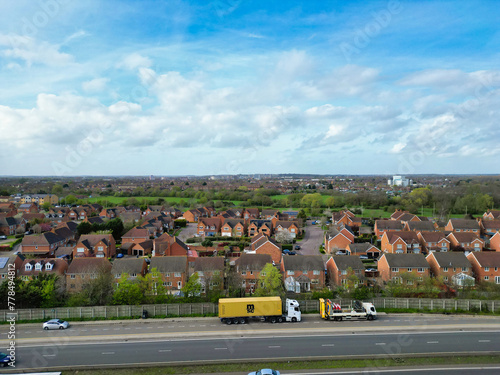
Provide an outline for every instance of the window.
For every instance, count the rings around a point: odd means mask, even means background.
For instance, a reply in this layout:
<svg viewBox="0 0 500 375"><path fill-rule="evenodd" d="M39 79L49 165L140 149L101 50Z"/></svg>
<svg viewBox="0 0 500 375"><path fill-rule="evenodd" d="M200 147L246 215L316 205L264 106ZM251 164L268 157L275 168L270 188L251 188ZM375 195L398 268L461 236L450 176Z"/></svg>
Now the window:
<svg viewBox="0 0 500 375"><path fill-rule="evenodd" d="M90 277L92 279L96 279L97 277L97 275L95 274L91 274Z"/></svg>
<svg viewBox="0 0 500 375"><path fill-rule="evenodd" d="M31 263L30 265L29 263L25 265L25 270L27 271L31 271L32 268Z"/></svg>
<svg viewBox="0 0 500 375"><path fill-rule="evenodd" d="M402 244L397 244L397 249L402 249Z"/></svg>
<svg viewBox="0 0 500 375"><path fill-rule="evenodd" d="M453 267L453 271L455 274L456 270L456 267Z"/></svg>
<svg viewBox="0 0 500 375"><path fill-rule="evenodd" d="M170 273L165 273L165 277L170 277Z"/></svg>
<svg viewBox="0 0 500 375"><path fill-rule="evenodd" d="M288 270L287 273L289 275L294 275L294 271L292 270Z"/></svg>
<svg viewBox="0 0 500 375"><path fill-rule="evenodd" d="M244 276L246 276L246 271L243 271L240 273Z"/></svg>
<svg viewBox="0 0 500 375"><path fill-rule="evenodd" d="M479 243L475 243L474 246L475 248L479 248L480 246L480 244Z"/></svg>
<svg viewBox="0 0 500 375"><path fill-rule="evenodd" d="M47 263L45 266L45 269L50 271L51 269L52 271L52 265L51 263Z"/></svg>
<svg viewBox="0 0 500 375"><path fill-rule="evenodd" d="M443 272L448 272L448 267L444 267L443 270Z"/></svg>
<svg viewBox="0 0 500 375"><path fill-rule="evenodd" d="M418 268L418 272L420 273L424 272L424 268Z"/></svg>
<svg viewBox="0 0 500 375"><path fill-rule="evenodd" d="M484 271L487 272L489 272L489 267L484 267Z"/></svg>
<svg viewBox="0 0 500 375"><path fill-rule="evenodd" d="M204 276L204 273L205 272L201 271L196 272L199 274L197 275L201 277Z"/></svg>
<svg viewBox="0 0 500 375"><path fill-rule="evenodd" d="M175 272L174 275L174 277L181 277L181 273L179 272Z"/></svg>
<svg viewBox="0 0 500 375"><path fill-rule="evenodd" d="M489 280L489 276L484 276L484 280L487 281Z"/></svg>
<svg viewBox="0 0 500 375"><path fill-rule="evenodd" d="M390 271L395 272L399 272L399 268L396 268L394 267L390 269L392 270Z"/></svg>
<svg viewBox="0 0 500 375"><path fill-rule="evenodd" d="M495 282L496 284L500 284L500 276L495 276Z"/></svg>
<svg viewBox="0 0 500 375"><path fill-rule="evenodd" d="M311 284L319 284L319 279L311 279Z"/></svg>
<svg viewBox="0 0 500 375"><path fill-rule="evenodd" d="M313 273L313 275L320 275L320 271L318 270L314 270Z"/></svg>
<svg viewBox="0 0 500 375"><path fill-rule="evenodd" d="M73 274L71 275L70 276L71 279L75 279L76 276Z"/></svg>
<svg viewBox="0 0 500 375"><path fill-rule="evenodd" d="M347 275L347 270L342 270L341 273L341 275Z"/></svg>
<svg viewBox="0 0 500 375"><path fill-rule="evenodd" d="M253 275L253 271L250 271L250 275Z"/></svg>
<svg viewBox="0 0 500 375"><path fill-rule="evenodd" d="M444 279L444 281L448 281L448 276L445 276Z"/></svg>
<svg viewBox="0 0 500 375"><path fill-rule="evenodd" d="M83 247L79 247L78 249L77 247L77 252L79 253L83 253L84 252L84 248Z"/></svg>
<svg viewBox="0 0 500 375"><path fill-rule="evenodd" d="M70 284L70 288L75 288L75 284Z"/></svg>
<svg viewBox="0 0 500 375"><path fill-rule="evenodd" d="M413 285L413 280L407 280L407 285Z"/></svg>
<svg viewBox="0 0 500 375"><path fill-rule="evenodd" d="M129 276L134 277L138 276L137 275L136 273L133 273Z"/></svg>
<svg viewBox="0 0 500 375"><path fill-rule="evenodd" d="M412 272L412 268L410 266L408 269L408 272Z"/></svg>
<svg viewBox="0 0 500 375"><path fill-rule="evenodd" d="M119 274L115 274L115 278L119 278L122 276Z"/></svg>
<svg viewBox="0 0 500 375"><path fill-rule="evenodd" d="M268 274L265 272L261 272L261 276L265 276L264 277Z"/></svg>
<svg viewBox="0 0 500 375"><path fill-rule="evenodd" d="M462 272L467 272L468 270L468 268L466 267L462 267Z"/></svg>
<svg viewBox="0 0 500 375"><path fill-rule="evenodd" d="M418 281L421 282L423 281L423 277L418 277Z"/></svg>
<svg viewBox="0 0 500 375"><path fill-rule="evenodd" d="M98 251L103 251L104 250L103 246L98 246Z"/></svg>
<svg viewBox="0 0 500 375"><path fill-rule="evenodd" d="M177 283L177 288L180 289L182 288L182 283L183 282L179 281Z"/></svg>

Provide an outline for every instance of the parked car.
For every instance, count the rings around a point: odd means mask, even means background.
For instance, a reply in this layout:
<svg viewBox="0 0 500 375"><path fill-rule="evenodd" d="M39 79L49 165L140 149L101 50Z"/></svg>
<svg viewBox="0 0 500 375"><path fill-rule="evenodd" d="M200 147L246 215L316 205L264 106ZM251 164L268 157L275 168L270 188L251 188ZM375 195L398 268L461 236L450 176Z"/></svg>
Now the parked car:
<svg viewBox="0 0 500 375"><path fill-rule="evenodd" d="M10 355L8 355L2 352L0 352L0 365L4 367L7 366L9 362L11 362L12 359L11 359Z"/></svg>
<svg viewBox="0 0 500 375"><path fill-rule="evenodd" d="M295 248L295 250L300 250L301 249L300 245L296 245Z"/></svg>
<svg viewBox="0 0 500 375"><path fill-rule="evenodd" d="M290 255L296 255L296 252L295 251L291 251L287 254Z"/></svg>
<svg viewBox="0 0 500 375"><path fill-rule="evenodd" d="M69 323L66 321L65 321L58 319L52 319L44 323L43 324L43 328L44 330L55 329L66 329L69 327Z"/></svg>
<svg viewBox="0 0 500 375"><path fill-rule="evenodd" d="M367 255L361 255L358 257L362 260L366 260L369 259Z"/></svg>
<svg viewBox="0 0 500 375"><path fill-rule="evenodd" d="M121 253L118 253L116 256L116 258L122 258L125 256Z"/></svg>
<svg viewBox="0 0 500 375"><path fill-rule="evenodd" d="M248 375L280 375L280 372L276 370L268 369L262 369L257 371L249 373Z"/></svg>
<svg viewBox="0 0 500 375"><path fill-rule="evenodd" d="M286 255L290 254L291 251L287 249L285 249L281 252Z"/></svg>
<svg viewBox="0 0 500 375"><path fill-rule="evenodd" d="M3 235L0 235L0 239L3 240L7 239L7 236Z"/></svg>

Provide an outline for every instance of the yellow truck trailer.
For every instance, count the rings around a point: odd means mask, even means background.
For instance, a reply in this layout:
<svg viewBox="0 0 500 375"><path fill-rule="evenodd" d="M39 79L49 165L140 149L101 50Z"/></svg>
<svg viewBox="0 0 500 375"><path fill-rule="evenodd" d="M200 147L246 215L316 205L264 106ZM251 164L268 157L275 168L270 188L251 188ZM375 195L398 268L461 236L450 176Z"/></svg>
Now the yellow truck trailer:
<svg viewBox="0 0 500 375"><path fill-rule="evenodd" d="M243 324L247 323L249 318L254 317L262 318L266 321L273 323L287 321L296 322L301 320L301 314L298 302L295 300L287 299L285 305L285 314L283 314L282 307L282 302L280 297L246 297L242 298L223 298L219 299L219 317L223 323L230 324Z"/></svg>

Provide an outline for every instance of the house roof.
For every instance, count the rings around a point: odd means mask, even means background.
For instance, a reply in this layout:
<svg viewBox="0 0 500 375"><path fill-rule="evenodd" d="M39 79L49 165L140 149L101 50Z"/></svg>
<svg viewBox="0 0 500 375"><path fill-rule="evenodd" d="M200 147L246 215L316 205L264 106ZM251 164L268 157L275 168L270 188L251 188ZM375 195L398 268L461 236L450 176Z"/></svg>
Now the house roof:
<svg viewBox="0 0 500 375"><path fill-rule="evenodd" d="M215 226L216 230L221 226L221 220L218 218L201 218L199 221L199 223L201 223L208 227Z"/></svg>
<svg viewBox="0 0 500 375"><path fill-rule="evenodd" d="M276 221L275 227L279 227L280 226L286 229L287 229L293 225L296 225L294 226L298 227L298 224L296 222L292 221Z"/></svg>
<svg viewBox="0 0 500 375"><path fill-rule="evenodd" d="M454 229L473 230L479 230L479 224L476 220L468 219L457 219L453 218L455 219L450 219L449 221Z"/></svg>
<svg viewBox="0 0 500 375"><path fill-rule="evenodd" d="M362 262L359 257L360 256L353 255L347 256L349 255L343 255L339 256L332 256L331 258L333 262L335 262L337 269L342 270L346 270L350 268L354 270L364 270L365 268Z"/></svg>
<svg viewBox="0 0 500 375"><path fill-rule="evenodd" d="M430 268L430 267L425 258L424 254L415 254L411 253L405 254L391 254L387 253L382 256L386 258L389 267L402 268L416 268L414 267L423 268ZM379 262L380 265L380 259Z"/></svg>
<svg viewBox="0 0 500 375"><path fill-rule="evenodd" d="M401 221L397 220L377 220L376 219L375 224L378 230L402 230L403 228L403 224Z"/></svg>
<svg viewBox="0 0 500 375"><path fill-rule="evenodd" d="M38 235L30 235L24 236L22 242L22 246L45 246L54 244L65 240L54 233L50 232L46 232Z"/></svg>
<svg viewBox="0 0 500 375"><path fill-rule="evenodd" d="M470 257L475 257L481 267L488 267L492 268L496 267L500 267L500 253L498 252L489 251L487 252L472 252L467 255L468 259Z"/></svg>
<svg viewBox="0 0 500 375"><path fill-rule="evenodd" d="M262 270L267 263L272 263L272 259L271 255L267 254L242 254L236 261L237 266L240 271L247 270L254 271L258 271Z"/></svg>
<svg viewBox="0 0 500 375"><path fill-rule="evenodd" d="M416 215L408 213L404 213L398 217L397 220L401 221L408 222L416 217L419 218Z"/></svg>
<svg viewBox="0 0 500 375"><path fill-rule="evenodd" d="M73 259L67 271L67 274L92 274L99 273L101 269L110 270L111 268L111 263L105 258L84 257L78 258Z"/></svg>
<svg viewBox="0 0 500 375"><path fill-rule="evenodd" d="M13 264L19 255L11 255L9 256L4 256L0 257L0 273L7 273L9 270L9 264ZM21 260L25 258L21 256Z"/></svg>
<svg viewBox="0 0 500 375"><path fill-rule="evenodd" d="M388 239L391 244L395 243L400 237L406 244L410 244L419 243L418 237L416 232L410 231L399 231L397 232L387 232L383 235L387 235Z"/></svg>
<svg viewBox="0 0 500 375"><path fill-rule="evenodd" d="M423 231L419 233L421 234L420 235L425 242L427 243L434 242L438 242L444 239L449 242L446 238L445 234L443 232L437 231Z"/></svg>
<svg viewBox="0 0 500 375"><path fill-rule="evenodd" d="M453 236L458 242L463 243L469 243L474 241L475 240L479 240L484 243L484 241L479 238L477 234L469 232L453 232L448 235L448 237Z"/></svg>
<svg viewBox="0 0 500 375"><path fill-rule="evenodd" d="M149 232L147 229L140 227L134 227L122 236L122 238L149 238Z"/></svg>
<svg viewBox="0 0 500 375"><path fill-rule="evenodd" d="M494 219L496 220L484 220L482 221L482 225L485 230L492 231L499 231L500 229L500 220Z"/></svg>
<svg viewBox="0 0 500 375"><path fill-rule="evenodd" d="M98 242L102 241L107 245L111 244L112 236L111 234L88 234L86 235L82 235L79 240L79 243L82 243L86 246L90 248L90 247L94 247Z"/></svg>
<svg viewBox="0 0 500 375"><path fill-rule="evenodd" d="M185 256L167 256L163 257L151 257L150 270L156 268L158 272L162 273L169 272L186 272L188 262L188 258Z"/></svg>
<svg viewBox="0 0 500 375"><path fill-rule="evenodd" d="M24 275L36 275L40 273L47 273L64 274L64 272L68 267L67 261L63 259L46 258L44 259L25 259L19 270L19 275L23 276ZM35 264L42 264L42 270L35 270ZM47 263L52 264L52 270L46 270L45 266ZM31 264L32 268L30 271L26 270L26 264Z"/></svg>
<svg viewBox="0 0 500 375"><path fill-rule="evenodd" d="M470 262L465 255L461 252L435 252L428 255L427 258L433 256L437 262L440 267L466 267L470 268L471 266Z"/></svg>
<svg viewBox="0 0 500 375"><path fill-rule="evenodd" d="M224 225L228 225L232 228L233 228L238 224L244 225L244 220L240 219L227 219L224 221Z"/></svg>
<svg viewBox="0 0 500 375"><path fill-rule="evenodd" d="M250 220L250 225L252 224L256 225L259 230L263 225L267 226L268 228L272 228L272 224L271 220L257 219L252 219L254 220Z"/></svg>
<svg viewBox="0 0 500 375"><path fill-rule="evenodd" d="M379 251L380 253L380 249L370 243L352 243L348 245L348 249L350 250L352 254L365 253L370 250L373 251Z"/></svg>
<svg viewBox="0 0 500 375"><path fill-rule="evenodd" d="M217 270L220 271L224 270L225 265L225 261L223 257L200 257L195 259L194 264L194 270L195 272L200 271L213 271Z"/></svg>
<svg viewBox="0 0 500 375"><path fill-rule="evenodd" d="M256 241L252 242L252 248L256 250L263 245L268 242L272 244L279 249L281 248L279 244L274 240L265 235L261 237Z"/></svg>
<svg viewBox="0 0 500 375"><path fill-rule="evenodd" d="M289 256L283 257L283 264L285 270L310 271L319 270L324 271L325 267L323 259L321 255L305 255L303 256Z"/></svg>
<svg viewBox="0 0 500 375"><path fill-rule="evenodd" d="M113 275L125 273L132 274L140 274L142 271L146 262L144 258L122 258L120 259L115 259L113 262L111 271Z"/></svg>
<svg viewBox="0 0 500 375"><path fill-rule="evenodd" d="M409 221L408 223L407 221L408 228L409 230L414 231L435 231L435 228L433 223L429 221Z"/></svg>

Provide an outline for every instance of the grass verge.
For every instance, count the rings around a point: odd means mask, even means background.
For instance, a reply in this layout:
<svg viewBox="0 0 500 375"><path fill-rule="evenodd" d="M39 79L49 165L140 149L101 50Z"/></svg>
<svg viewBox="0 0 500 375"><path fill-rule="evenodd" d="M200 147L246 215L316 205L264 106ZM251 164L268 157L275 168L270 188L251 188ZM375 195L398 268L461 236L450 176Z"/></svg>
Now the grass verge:
<svg viewBox="0 0 500 375"><path fill-rule="evenodd" d="M377 312L394 313L407 313L412 314L416 313L435 314L447 314L452 315L456 314L477 315L496 316L500 315L500 312L480 311L479 308L475 309L467 310L458 309L458 310L429 309L421 308L423 309L413 308L377 308Z"/></svg>
<svg viewBox="0 0 500 375"><path fill-rule="evenodd" d="M374 369L388 367L417 366L448 365L464 365L495 364L500 363L500 356L489 355L487 356L458 356L428 357L408 358L395 356L390 358L378 359L357 359L335 360L301 361L277 362L279 361L261 362L246 362L230 364L197 365L191 366L185 366L119 369L95 370L62 371L63 375L151 375L174 374L192 374L237 372L246 373L263 368L270 368L285 371L317 369L364 368L369 368Z"/></svg>

